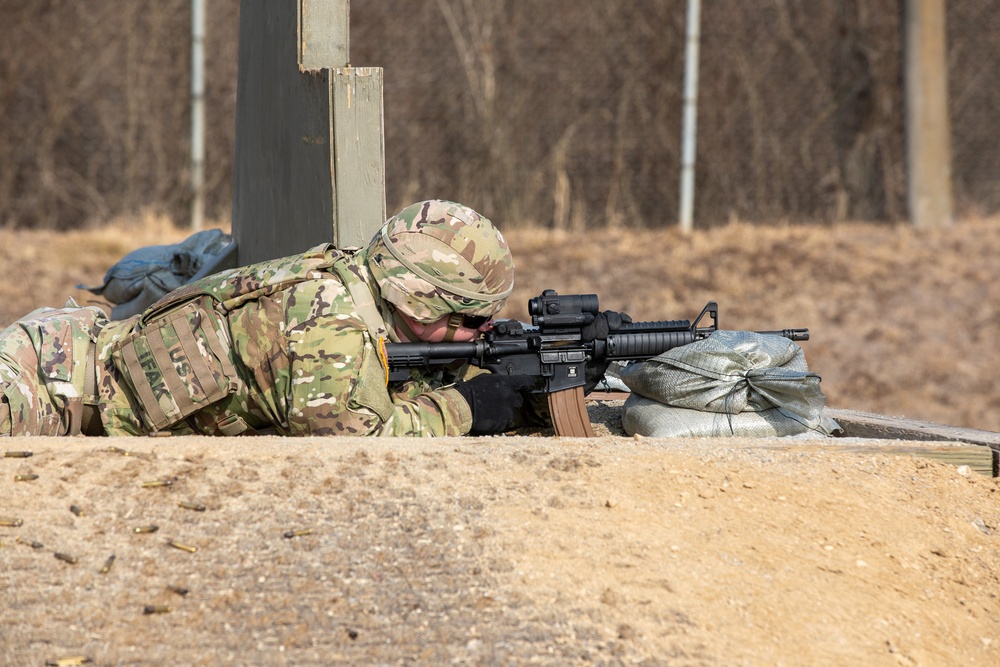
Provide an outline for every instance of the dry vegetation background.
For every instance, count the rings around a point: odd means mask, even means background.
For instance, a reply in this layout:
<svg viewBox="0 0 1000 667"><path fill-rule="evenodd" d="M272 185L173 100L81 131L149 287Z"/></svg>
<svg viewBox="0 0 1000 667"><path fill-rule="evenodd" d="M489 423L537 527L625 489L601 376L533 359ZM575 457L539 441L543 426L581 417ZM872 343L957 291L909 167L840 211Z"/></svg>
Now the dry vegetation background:
<svg viewBox="0 0 1000 667"><path fill-rule="evenodd" d="M514 225L568 228L671 226L677 220L681 142L685 0L412 0L404 6L373 0L351 2L351 60L354 65L384 67L387 205L391 211L425 197L447 195ZM701 30L696 223L706 228L736 219L759 222L902 221L906 218L902 80L901 5L898 0L704 2ZM127 2L119 0L4 0L0 13L0 226L67 228L137 214L148 208L182 222L190 211L190 0ZM960 218L1000 213L1000 146L993 135L1000 88L993 84L1000 61L1000 13L993 2L946 2L955 199ZM225 220L231 208L239 0L206 2L207 215Z"/></svg>

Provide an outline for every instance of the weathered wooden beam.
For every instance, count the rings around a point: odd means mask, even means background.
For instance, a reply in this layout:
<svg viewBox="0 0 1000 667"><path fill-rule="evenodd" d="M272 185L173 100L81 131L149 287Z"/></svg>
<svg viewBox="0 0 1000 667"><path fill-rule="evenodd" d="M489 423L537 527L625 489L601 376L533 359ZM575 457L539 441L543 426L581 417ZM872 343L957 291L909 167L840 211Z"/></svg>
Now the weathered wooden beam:
<svg viewBox="0 0 1000 667"><path fill-rule="evenodd" d="M959 465L966 465L983 474L1000 478L1000 433L952 426L937 423L850 410L825 408L825 413L839 424L843 431L838 438L821 441L811 441L806 445L798 445L794 439L788 439L789 444L781 449L792 447L871 453L905 454L925 456ZM594 391L586 397L588 401L624 402L630 395L626 392L608 392ZM838 443L839 438L852 438L867 441L848 444ZM922 446L914 443L933 443Z"/></svg>
<svg viewBox="0 0 1000 667"><path fill-rule="evenodd" d="M904 0L905 108L908 175L908 206L911 223L918 228L948 227L952 222L953 210L950 121L948 110L947 61L945 30L945 0Z"/></svg>
<svg viewBox="0 0 1000 667"><path fill-rule="evenodd" d="M331 143L333 148L331 158L334 181L333 242L340 248L364 246L386 218L384 189L383 68L349 68L330 70Z"/></svg>
<svg viewBox="0 0 1000 667"><path fill-rule="evenodd" d="M233 233L240 265L298 253L318 244L331 242L340 247L364 245L385 219L384 153L381 68L347 68L347 0L241 0L233 212Z"/></svg>
<svg viewBox="0 0 1000 667"><path fill-rule="evenodd" d="M838 422L843 430L843 437L866 438L884 440L927 441L964 443L975 446L982 452L978 455L989 461L988 469L994 477L1000 476L1000 433L952 426L900 417L896 417L850 410L826 409L826 414Z"/></svg>
<svg viewBox="0 0 1000 667"><path fill-rule="evenodd" d="M802 452L842 452L866 455L895 455L927 458L957 466L968 466L970 470L985 476L997 477L994 463L996 452L986 447L978 445L935 441L921 442L898 440L852 438L850 444L839 438L816 440L810 440L804 443L788 438L788 444L777 445L767 444L763 448L783 451Z"/></svg>
<svg viewBox="0 0 1000 667"><path fill-rule="evenodd" d="M331 69L349 66L349 0L298 0L298 61L300 69Z"/></svg>
<svg viewBox="0 0 1000 667"><path fill-rule="evenodd" d="M844 437L851 437L927 441L942 441L961 442L983 446L1000 451L1000 433L952 426L900 417L840 409L826 409L826 414L838 422L844 430Z"/></svg>

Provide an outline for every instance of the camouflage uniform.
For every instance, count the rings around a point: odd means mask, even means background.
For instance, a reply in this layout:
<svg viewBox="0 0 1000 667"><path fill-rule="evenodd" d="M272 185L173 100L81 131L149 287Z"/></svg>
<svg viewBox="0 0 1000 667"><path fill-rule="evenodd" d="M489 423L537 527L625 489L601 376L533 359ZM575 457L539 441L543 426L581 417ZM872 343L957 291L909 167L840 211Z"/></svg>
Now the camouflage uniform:
<svg viewBox="0 0 1000 667"><path fill-rule="evenodd" d="M71 398L85 395L85 386L68 392L66 383L83 382L87 372L72 373L80 357L85 360L88 346L95 348L96 396L82 399L96 405L107 435L137 435L153 431L230 435L274 432L285 435L461 435L469 432L473 418L468 403L449 383L454 378L440 371L430 374L415 371L407 382L389 385L383 343L397 340L393 327L395 309L428 323L450 313L491 316L501 308L512 287L513 266L506 243L490 222L472 210L450 202L432 201L411 205L386 223L367 248L350 254L322 244L302 254L220 273L177 289L139 316L108 323L96 308L45 311L43 318L21 320L0 334L0 371L5 393L23 396L0 427L0 434L78 435L65 414ZM73 356L66 360L67 338L73 340Z"/></svg>
<svg viewBox="0 0 1000 667"><path fill-rule="evenodd" d="M0 332L0 435L78 435L82 433L101 434L101 427L92 406L96 405L94 361L95 342L99 331L107 322L104 312L95 307L81 308L71 300L62 309L40 308Z"/></svg>

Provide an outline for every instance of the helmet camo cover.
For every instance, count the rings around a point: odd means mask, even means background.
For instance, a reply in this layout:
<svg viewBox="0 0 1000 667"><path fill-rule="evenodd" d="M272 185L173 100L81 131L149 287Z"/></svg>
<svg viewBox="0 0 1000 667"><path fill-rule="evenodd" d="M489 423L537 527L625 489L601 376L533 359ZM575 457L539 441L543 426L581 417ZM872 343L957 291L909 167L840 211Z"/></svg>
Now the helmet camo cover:
<svg viewBox="0 0 1000 667"><path fill-rule="evenodd" d="M432 322L452 313L490 317L499 312L513 288L514 265L507 243L491 221L466 206L445 200L429 200L409 206L387 221L371 241L368 254L368 265L381 290L382 296L401 312L420 322Z"/></svg>

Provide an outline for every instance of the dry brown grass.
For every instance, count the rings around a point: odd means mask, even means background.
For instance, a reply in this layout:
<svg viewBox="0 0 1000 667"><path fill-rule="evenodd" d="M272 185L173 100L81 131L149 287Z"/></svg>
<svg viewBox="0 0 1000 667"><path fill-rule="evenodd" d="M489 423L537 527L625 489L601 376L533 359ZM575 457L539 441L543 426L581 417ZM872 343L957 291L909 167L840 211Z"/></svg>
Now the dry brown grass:
<svg viewBox="0 0 1000 667"><path fill-rule="evenodd" d="M811 368L821 374L829 405L1000 431L1000 355L995 344L1000 334L1000 218L965 220L950 229L920 232L908 227L855 223L833 226L754 226L740 222L685 237L674 230L600 230L578 235L516 228L507 233L518 267L517 287L503 315L525 318L527 299L550 287L562 293L598 293L603 307L623 310L642 320L692 318L710 298L719 301L721 326L734 329L811 328L812 340L803 344ZM189 232L149 214L137 220L118 220L102 228L65 233L0 230L0 256L7 278L0 294L0 322L7 323L41 305L62 305L70 295L83 304L94 299L90 293L75 288L76 283L99 284L107 267L133 248L182 240Z"/></svg>

